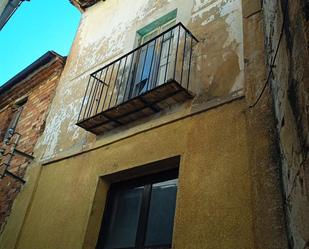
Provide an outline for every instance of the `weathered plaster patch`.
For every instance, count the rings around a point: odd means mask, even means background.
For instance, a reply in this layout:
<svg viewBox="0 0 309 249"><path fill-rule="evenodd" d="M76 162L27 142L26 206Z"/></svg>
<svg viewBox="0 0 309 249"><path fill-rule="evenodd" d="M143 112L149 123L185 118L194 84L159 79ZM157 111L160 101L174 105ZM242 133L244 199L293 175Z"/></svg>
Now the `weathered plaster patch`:
<svg viewBox="0 0 309 249"><path fill-rule="evenodd" d="M203 26L204 26L213 21L214 21L215 17L216 16L212 15L200 24Z"/></svg>
<svg viewBox="0 0 309 249"><path fill-rule="evenodd" d="M243 88L244 81L243 46L241 2L237 0L223 1L200 1L195 1L192 11L192 18L189 27L193 33L197 33L200 40L198 51L195 53L197 57L198 79L203 82L202 87L204 90L203 96L206 94L209 98L225 95L229 93Z"/></svg>
<svg viewBox="0 0 309 249"><path fill-rule="evenodd" d="M76 123L83 97L84 91L75 87L78 85L79 81L76 82L68 82L60 86L57 91L57 95L54 100L54 104L50 112L56 115L49 116L47 122L48 124L45 129L44 134L38 142L37 144L37 148L44 148L44 153L40 156L44 159L52 157L56 154L57 150L61 150L64 142L69 143L73 143L74 147L74 141L83 141L81 132L83 131L74 124ZM70 139L63 140L63 134L70 138ZM84 78L82 82L86 82Z"/></svg>
<svg viewBox="0 0 309 249"><path fill-rule="evenodd" d="M192 18L196 18L197 16L202 17L204 12L207 11L208 11L219 4L220 1L216 0L208 1L210 0L195 0L194 3L194 5L192 11Z"/></svg>
<svg viewBox="0 0 309 249"><path fill-rule="evenodd" d="M127 40L125 36L126 32L136 20L141 20L151 12L155 10L150 3L149 0L139 0L135 1L123 0L121 4L119 2L118 4L106 2L102 3L86 12L81 23L79 38L77 41L78 48L77 55L79 62L77 63L74 71L87 70L87 68L103 61L110 60L117 54L125 48L127 43L132 41ZM104 15L100 15L99 13L104 7ZM130 11L128 11L128 6L130 6Z"/></svg>

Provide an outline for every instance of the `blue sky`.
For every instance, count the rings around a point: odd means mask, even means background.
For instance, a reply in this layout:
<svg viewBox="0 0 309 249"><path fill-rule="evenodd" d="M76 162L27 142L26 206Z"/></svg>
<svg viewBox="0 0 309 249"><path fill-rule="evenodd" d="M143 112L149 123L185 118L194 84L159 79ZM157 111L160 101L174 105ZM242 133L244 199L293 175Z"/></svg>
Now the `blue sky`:
<svg viewBox="0 0 309 249"><path fill-rule="evenodd" d="M53 50L63 56L68 55L70 48L77 30L80 18L80 13L74 6L70 4L69 0L31 0L30 2L24 1L8 22L0 32L0 86L14 76L49 50Z"/></svg>

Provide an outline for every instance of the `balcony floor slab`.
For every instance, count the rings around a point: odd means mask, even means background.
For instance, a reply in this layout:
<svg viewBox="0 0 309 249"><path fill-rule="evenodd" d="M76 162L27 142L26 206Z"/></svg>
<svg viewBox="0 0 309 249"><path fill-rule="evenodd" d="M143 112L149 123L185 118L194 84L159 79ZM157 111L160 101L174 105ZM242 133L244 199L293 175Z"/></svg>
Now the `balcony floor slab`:
<svg viewBox="0 0 309 249"><path fill-rule="evenodd" d="M91 117L77 123L78 126L88 131L97 135L103 134L105 132L134 121L151 115L178 103L184 102L189 99L193 98L193 94L174 80L169 80L169 81L155 88L107 110L105 110Z"/></svg>

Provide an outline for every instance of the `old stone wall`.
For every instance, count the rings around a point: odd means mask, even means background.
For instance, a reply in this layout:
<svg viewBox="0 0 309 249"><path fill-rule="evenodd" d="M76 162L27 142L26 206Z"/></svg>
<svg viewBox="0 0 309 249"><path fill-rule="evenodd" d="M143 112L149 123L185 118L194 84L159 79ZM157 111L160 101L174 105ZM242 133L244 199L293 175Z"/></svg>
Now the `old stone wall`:
<svg viewBox="0 0 309 249"><path fill-rule="evenodd" d="M15 105L15 101L21 97L26 96L28 97L27 102L23 105L23 109L15 131L21 134L21 138L16 148L31 155L37 140L44 130L45 126L45 121L50 104L53 98L56 87L63 67L63 62L58 59L46 67L40 70L23 81L0 95L0 128L3 134L5 134L11 120L17 111ZM21 182L16 180L9 176L5 176L0 181L0 228L3 229L10 212L13 202L22 186ZM28 164L25 158L15 155L10 164L9 170L20 177L24 177ZM5 148L5 154L11 151L12 145L5 146L1 138L0 148ZM0 159L1 163L7 162L8 155ZM13 136L12 142L16 140ZM0 169L4 168L3 164Z"/></svg>
<svg viewBox="0 0 309 249"><path fill-rule="evenodd" d="M268 83L271 86L274 103L278 137L280 146L281 158L282 177L285 201L285 206L289 232L289 239L290 247L300 249L309 248L309 161L308 157L309 141L309 66L308 62L309 58L308 47L308 1L302 0L263 0L263 9L265 28L265 43L267 58L268 72L270 76Z"/></svg>
<svg viewBox="0 0 309 249"><path fill-rule="evenodd" d="M264 43L264 25L262 5L260 0L243 0L243 7L244 40L245 80L245 93L247 104L246 113L248 134L248 149L250 156L250 169L252 176L252 193L253 223L254 237L256 248L274 248L279 249L288 248L286 229L280 180L280 159L276 137L275 123L270 88L268 85L264 92L263 98L258 99L263 88L267 77L265 62L266 58Z"/></svg>

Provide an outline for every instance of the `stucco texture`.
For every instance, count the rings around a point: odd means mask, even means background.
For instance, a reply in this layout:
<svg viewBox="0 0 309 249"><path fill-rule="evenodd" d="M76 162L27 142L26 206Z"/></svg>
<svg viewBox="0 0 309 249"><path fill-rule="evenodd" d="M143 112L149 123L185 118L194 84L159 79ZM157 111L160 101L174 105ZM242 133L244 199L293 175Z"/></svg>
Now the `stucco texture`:
<svg viewBox="0 0 309 249"><path fill-rule="evenodd" d="M247 147L245 115L241 111L244 106L244 101L239 100L232 104L164 126L65 160L60 161L43 167L31 208L22 230L17 248L29 249L40 248L62 248L71 249L82 248L96 190L99 177L154 161L179 155L181 155L176 214L173 242L173 248L221 248L253 248L251 195L250 176ZM99 222L91 228L93 233L98 233ZM100 215L94 220L100 220L105 206L102 202ZM101 196L107 190L103 186Z"/></svg>

